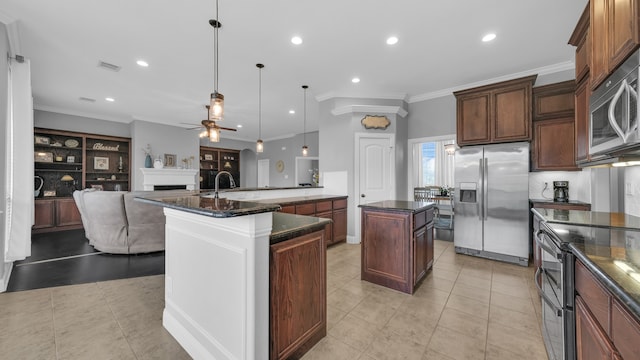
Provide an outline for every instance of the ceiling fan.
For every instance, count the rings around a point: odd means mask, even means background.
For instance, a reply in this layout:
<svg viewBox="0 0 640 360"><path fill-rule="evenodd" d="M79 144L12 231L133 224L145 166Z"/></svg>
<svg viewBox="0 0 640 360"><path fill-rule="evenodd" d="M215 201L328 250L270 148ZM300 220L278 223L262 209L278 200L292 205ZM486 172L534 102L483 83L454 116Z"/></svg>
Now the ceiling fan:
<svg viewBox="0 0 640 360"><path fill-rule="evenodd" d="M210 141L214 142L218 142L220 139L220 130L237 131L237 129L233 128L221 127L215 123L217 122L207 119L201 121L201 125L190 128L188 128L189 130L202 129L204 130L200 133L200 137L208 137ZM209 105L206 105L207 113L208 118ZM194 124L181 123L188 125L192 125Z"/></svg>

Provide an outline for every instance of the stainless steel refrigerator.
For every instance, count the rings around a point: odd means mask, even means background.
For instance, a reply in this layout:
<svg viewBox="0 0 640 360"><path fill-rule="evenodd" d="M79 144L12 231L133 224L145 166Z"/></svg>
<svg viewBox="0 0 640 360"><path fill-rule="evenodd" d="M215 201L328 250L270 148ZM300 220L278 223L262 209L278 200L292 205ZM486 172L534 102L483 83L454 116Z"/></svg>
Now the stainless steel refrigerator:
<svg viewBox="0 0 640 360"><path fill-rule="evenodd" d="M528 190L529 155L529 142L511 143L462 147L455 152L455 174L454 243L456 252L471 255L515 263L524 266L528 266L529 252L529 213Z"/></svg>

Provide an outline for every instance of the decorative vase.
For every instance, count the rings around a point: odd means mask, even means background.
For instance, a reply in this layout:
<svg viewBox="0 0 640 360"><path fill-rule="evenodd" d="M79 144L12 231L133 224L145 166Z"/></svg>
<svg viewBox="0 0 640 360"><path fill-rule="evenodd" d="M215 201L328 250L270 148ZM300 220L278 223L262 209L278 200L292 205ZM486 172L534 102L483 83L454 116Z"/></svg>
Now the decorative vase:
<svg viewBox="0 0 640 360"><path fill-rule="evenodd" d="M157 158L154 162L153 167L157 169L162 169L164 165L163 166L163 161L159 158Z"/></svg>
<svg viewBox="0 0 640 360"><path fill-rule="evenodd" d="M152 168L153 166L152 162L152 158L151 158L150 154L147 154L145 158L145 168Z"/></svg>

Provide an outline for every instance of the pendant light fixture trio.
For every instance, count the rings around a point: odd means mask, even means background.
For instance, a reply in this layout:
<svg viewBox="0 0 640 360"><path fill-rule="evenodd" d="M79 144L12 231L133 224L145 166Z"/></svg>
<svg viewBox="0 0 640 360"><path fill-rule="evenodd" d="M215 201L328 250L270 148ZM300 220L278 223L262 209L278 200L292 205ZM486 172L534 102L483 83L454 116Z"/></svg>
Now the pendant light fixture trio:
<svg viewBox="0 0 640 360"><path fill-rule="evenodd" d="M306 144L306 97L308 86L306 85L302 85L302 88L304 92L304 105L303 110L304 108L303 121L303 140L302 155L307 157L309 149L307 145Z"/></svg>
<svg viewBox="0 0 640 360"><path fill-rule="evenodd" d="M258 68L259 72L259 91L258 108L259 132L258 139L256 143L256 152L261 154L264 150L264 146L263 141L261 138L261 73L264 66L264 65L259 63L255 65Z"/></svg>

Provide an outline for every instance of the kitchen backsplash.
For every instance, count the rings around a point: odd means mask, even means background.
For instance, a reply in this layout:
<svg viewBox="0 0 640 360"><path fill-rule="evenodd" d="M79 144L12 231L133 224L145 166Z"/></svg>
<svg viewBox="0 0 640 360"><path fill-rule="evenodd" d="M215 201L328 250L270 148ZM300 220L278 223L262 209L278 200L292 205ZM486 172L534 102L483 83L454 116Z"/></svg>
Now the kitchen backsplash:
<svg viewBox="0 0 640 360"><path fill-rule="evenodd" d="M529 172L529 199L553 199L553 181L569 181L569 200L573 200L591 203L591 191L590 193L591 183L590 170L586 169L580 171L560 171L538 172ZM543 191L546 182L548 184L547 189Z"/></svg>
<svg viewBox="0 0 640 360"><path fill-rule="evenodd" d="M633 166L625 169L625 187L624 191L625 197L625 212L628 214L640 217L640 166Z"/></svg>

